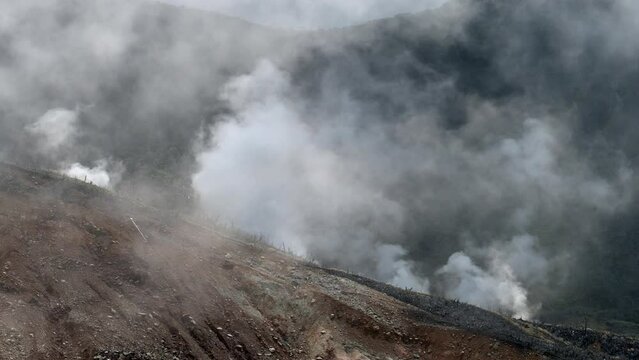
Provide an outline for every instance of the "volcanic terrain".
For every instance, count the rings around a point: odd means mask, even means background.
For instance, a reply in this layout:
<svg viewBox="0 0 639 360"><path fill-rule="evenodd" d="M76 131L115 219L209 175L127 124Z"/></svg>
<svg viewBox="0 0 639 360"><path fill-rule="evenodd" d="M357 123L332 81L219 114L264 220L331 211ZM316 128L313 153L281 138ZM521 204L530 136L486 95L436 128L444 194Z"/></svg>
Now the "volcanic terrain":
<svg viewBox="0 0 639 360"><path fill-rule="evenodd" d="M575 337L575 330L558 331L514 320L466 305L400 289L351 274L319 267L235 231L215 229L206 222L182 215L176 210L157 210L88 184L51 173L25 170L11 165L0 165L0 359L512 359L637 357L637 344L630 339L591 332ZM566 337L565 341L550 333Z"/></svg>

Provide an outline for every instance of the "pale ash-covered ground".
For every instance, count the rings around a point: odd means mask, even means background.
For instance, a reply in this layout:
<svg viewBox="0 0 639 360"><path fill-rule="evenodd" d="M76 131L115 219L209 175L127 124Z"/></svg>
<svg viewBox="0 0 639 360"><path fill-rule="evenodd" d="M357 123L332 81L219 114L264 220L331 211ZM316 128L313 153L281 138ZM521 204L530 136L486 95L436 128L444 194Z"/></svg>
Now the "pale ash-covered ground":
<svg viewBox="0 0 639 360"><path fill-rule="evenodd" d="M523 325L488 312L421 295L402 292L372 281L318 268L261 244L233 241L218 233L180 218L173 212L147 208L86 184L45 173L28 171L8 165L0 165L0 359L385 359L533 359L571 357L600 358L597 354L576 349L542 330ZM130 221L134 218L149 240L144 241ZM488 329L471 324L489 324Z"/></svg>

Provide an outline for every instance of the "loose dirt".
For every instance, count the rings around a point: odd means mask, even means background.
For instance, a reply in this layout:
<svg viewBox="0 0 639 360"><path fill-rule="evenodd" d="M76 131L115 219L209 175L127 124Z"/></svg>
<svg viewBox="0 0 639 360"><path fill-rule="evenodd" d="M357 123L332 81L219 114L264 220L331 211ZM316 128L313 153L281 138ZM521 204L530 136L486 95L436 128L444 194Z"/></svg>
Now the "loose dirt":
<svg viewBox="0 0 639 360"><path fill-rule="evenodd" d="M199 225L173 212L149 208L86 184L45 172L34 172L7 165L0 165L0 359L385 359L544 359L539 351L491 334L417 316L424 309L353 279L319 268L260 243L233 240L203 223ZM134 218L148 241L139 234L129 218ZM544 341L559 341L544 331ZM492 314L501 321L511 321Z"/></svg>

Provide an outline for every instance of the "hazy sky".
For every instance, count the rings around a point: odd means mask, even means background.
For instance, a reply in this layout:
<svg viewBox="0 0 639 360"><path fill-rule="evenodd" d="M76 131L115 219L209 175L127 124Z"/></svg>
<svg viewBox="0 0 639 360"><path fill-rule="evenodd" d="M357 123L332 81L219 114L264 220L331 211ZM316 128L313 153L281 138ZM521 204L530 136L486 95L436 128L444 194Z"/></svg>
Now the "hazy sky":
<svg viewBox="0 0 639 360"><path fill-rule="evenodd" d="M402 13L419 11L439 6L447 0L300 0L159 0L163 2L190 7L216 11L225 14L240 17L255 22L279 27L294 28L318 28L335 27L351 25L379 18L387 17Z"/></svg>

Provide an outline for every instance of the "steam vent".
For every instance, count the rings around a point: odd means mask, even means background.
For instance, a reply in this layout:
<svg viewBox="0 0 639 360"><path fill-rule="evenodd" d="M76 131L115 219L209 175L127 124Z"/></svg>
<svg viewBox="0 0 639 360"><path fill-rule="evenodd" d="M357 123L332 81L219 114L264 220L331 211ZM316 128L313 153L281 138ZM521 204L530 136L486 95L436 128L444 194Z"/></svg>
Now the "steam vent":
<svg viewBox="0 0 639 360"><path fill-rule="evenodd" d="M121 0L6 0L0 9L0 360L206 360L542 360L639 360L639 122L639 2L629 0Z"/></svg>

